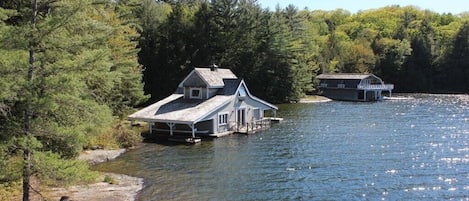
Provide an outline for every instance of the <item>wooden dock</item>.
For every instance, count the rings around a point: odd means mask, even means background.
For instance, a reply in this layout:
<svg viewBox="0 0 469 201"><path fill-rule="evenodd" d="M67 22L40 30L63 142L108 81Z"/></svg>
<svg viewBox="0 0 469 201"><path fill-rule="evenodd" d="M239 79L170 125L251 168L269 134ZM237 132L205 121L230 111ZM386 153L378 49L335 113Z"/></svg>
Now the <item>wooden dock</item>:
<svg viewBox="0 0 469 201"><path fill-rule="evenodd" d="M256 121L245 123L247 124L237 124L233 127L232 128L234 132L234 133L245 134L253 134L259 131L262 131L268 129L273 125L271 124L279 123L284 120L282 119L284 118L267 117Z"/></svg>

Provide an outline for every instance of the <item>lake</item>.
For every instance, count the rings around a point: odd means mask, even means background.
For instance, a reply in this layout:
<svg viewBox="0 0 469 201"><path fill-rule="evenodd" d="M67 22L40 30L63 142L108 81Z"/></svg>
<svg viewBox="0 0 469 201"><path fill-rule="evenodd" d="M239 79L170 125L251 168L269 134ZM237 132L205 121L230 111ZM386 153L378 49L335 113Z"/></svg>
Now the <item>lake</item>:
<svg viewBox="0 0 469 201"><path fill-rule="evenodd" d="M452 200L469 200L469 95L399 94L397 99L371 103L343 102L336 101L323 103L279 105L278 117L283 117L284 121L268 130L251 135L232 135L192 145L147 143L140 148L127 152L115 160L96 166L97 170L128 174L145 179L145 186L139 195L138 200Z"/></svg>

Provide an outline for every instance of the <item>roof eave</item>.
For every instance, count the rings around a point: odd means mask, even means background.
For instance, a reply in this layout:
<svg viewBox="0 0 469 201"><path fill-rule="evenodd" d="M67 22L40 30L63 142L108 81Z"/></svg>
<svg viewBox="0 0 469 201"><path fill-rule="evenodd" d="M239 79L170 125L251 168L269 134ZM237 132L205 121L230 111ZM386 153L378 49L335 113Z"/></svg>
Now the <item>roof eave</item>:
<svg viewBox="0 0 469 201"><path fill-rule="evenodd" d="M231 98L227 100L221 104L215 107L211 110L205 113L205 115L203 115L195 120L194 123L197 123L203 120L208 116L214 112L218 110L224 106L229 103L234 99L232 98Z"/></svg>
<svg viewBox="0 0 469 201"><path fill-rule="evenodd" d="M270 107L275 110L279 110L277 109L279 108L274 105L251 94L244 81L244 79L242 79L235 93L235 95L233 95L235 98L238 93L241 86L242 85L244 86L247 93L249 97L255 100L268 106L269 107Z"/></svg>
<svg viewBox="0 0 469 201"><path fill-rule="evenodd" d="M142 121L152 123L157 123L155 122L162 123L168 123L185 124L194 124L197 122L193 121L188 121L170 120L162 119L144 118L132 117L128 117L128 120L131 121Z"/></svg>

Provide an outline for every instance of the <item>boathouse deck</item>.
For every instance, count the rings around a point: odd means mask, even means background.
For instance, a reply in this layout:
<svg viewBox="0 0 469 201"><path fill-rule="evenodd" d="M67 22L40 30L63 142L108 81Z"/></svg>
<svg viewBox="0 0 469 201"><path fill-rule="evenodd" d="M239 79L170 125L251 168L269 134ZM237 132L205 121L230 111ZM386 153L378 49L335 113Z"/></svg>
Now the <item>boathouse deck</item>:
<svg viewBox="0 0 469 201"><path fill-rule="evenodd" d="M230 123L231 129L233 133L246 134L253 134L259 131L265 130L271 127L273 123L278 123L284 120L282 119L284 118L267 117L253 122L248 122L244 124L237 124L233 122Z"/></svg>
<svg viewBox="0 0 469 201"><path fill-rule="evenodd" d="M247 122L243 124L234 122L229 122L229 129L225 132L210 133L206 130L198 130L194 132L197 137L205 138L216 137L220 137L232 134L253 134L257 132L265 130L269 128L274 124L283 121L283 118L269 117L265 117L257 121ZM192 132L188 130L173 130L173 134L172 136L169 129L165 129L157 128L152 126L148 126L150 130L147 136L149 137L164 138L184 138L192 136Z"/></svg>

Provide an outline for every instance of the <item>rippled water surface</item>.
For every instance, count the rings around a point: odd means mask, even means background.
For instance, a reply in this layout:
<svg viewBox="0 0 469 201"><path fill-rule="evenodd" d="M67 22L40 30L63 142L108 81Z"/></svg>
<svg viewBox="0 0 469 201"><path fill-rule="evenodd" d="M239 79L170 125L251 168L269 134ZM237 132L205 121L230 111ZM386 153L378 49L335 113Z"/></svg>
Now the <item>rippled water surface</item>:
<svg viewBox="0 0 469 201"><path fill-rule="evenodd" d="M285 121L268 130L250 136L234 135L203 142L197 145L165 145L149 143L138 149L130 151L113 161L96 166L98 170L122 173L145 178L145 187L139 194L139 200L452 200L469 200L469 95L418 95L406 95L408 98L371 103L337 102L281 105L278 116L284 117Z"/></svg>

